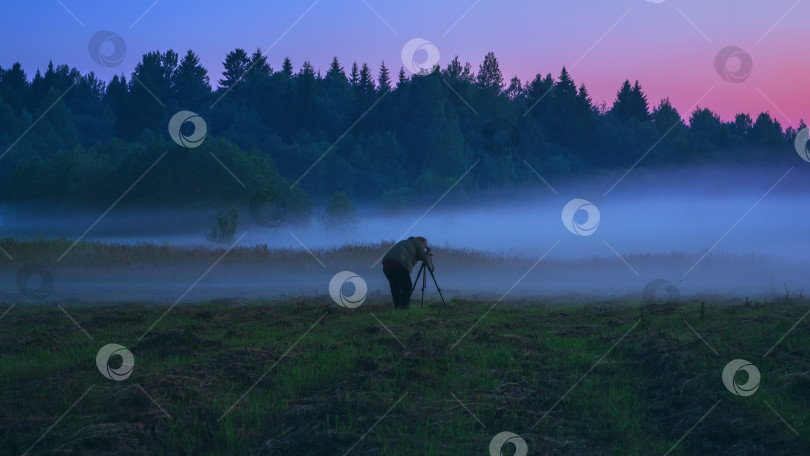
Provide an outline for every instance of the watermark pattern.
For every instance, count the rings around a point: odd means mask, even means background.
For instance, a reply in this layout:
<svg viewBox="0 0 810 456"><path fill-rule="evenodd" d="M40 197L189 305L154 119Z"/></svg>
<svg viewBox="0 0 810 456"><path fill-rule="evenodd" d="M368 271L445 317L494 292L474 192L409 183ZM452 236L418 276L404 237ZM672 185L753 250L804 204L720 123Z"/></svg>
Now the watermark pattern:
<svg viewBox="0 0 810 456"><path fill-rule="evenodd" d="M520 141L520 131L518 127L510 121L503 119L493 119L486 123L482 130L482 139L484 147L491 152L498 155L507 155L511 154L518 148Z"/></svg>
<svg viewBox="0 0 810 456"><path fill-rule="evenodd" d="M683 436L676 441L673 445L663 456L668 456L680 443L684 439L715 409L719 404L722 400L718 400L702 417L685 432Z"/></svg>
<svg viewBox="0 0 810 456"><path fill-rule="evenodd" d="M359 307L365 301L367 293L367 285L364 279L355 273L348 271L341 271L333 276L329 284L329 293L332 299L341 307L353 309ZM352 284L354 288L352 294L347 296L343 292L343 287L348 283Z"/></svg>
<svg viewBox="0 0 810 456"><path fill-rule="evenodd" d="M508 444L514 445L514 452L509 454L514 454L514 456L526 456L528 453L528 447L524 439L512 432L505 431L499 433L492 438L489 445L489 452L490 456L502 456L502 448Z"/></svg>
<svg viewBox="0 0 810 456"><path fill-rule="evenodd" d="M345 456L351 452L365 437L367 435L399 404L407 395L409 393L406 391L370 428L342 455Z"/></svg>
<svg viewBox="0 0 810 456"><path fill-rule="evenodd" d="M415 38L408 41L403 47L401 51L401 59L404 67L414 75L423 76L429 75L438 69L440 56L438 48L428 40L420 38ZM417 57L421 57L418 62Z"/></svg>
<svg viewBox="0 0 810 456"><path fill-rule="evenodd" d="M597 360L563 395L538 419L530 429L532 430L544 420L557 406L563 400L589 375L591 371L597 367L611 351L629 335L639 324L643 320L639 319Z"/></svg>
<svg viewBox="0 0 810 456"><path fill-rule="evenodd" d="M419 223L454 189L472 170L482 160L479 158L439 197L395 242L398 242L406 237L413 229ZM373 269L383 258L390 248L381 254L371 265L368 269ZM392 244L392 247L396 244Z"/></svg>
<svg viewBox="0 0 810 456"><path fill-rule="evenodd" d="M110 68L119 66L123 61L126 55L127 47L125 40L119 35L114 32L107 30L103 30L94 34L88 42L88 51L92 59L98 64Z"/></svg>
<svg viewBox="0 0 810 456"><path fill-rule="evenodd" d="M207 125L204 119L197 114L191 111L187 111L183 110L176 113L170 120L168 126L169 133L173 141L179 145L186 148L195 148L201 145L205 138L207 133ZM183 126L188 122L192 124L194 129L190 134L186 134L181 131Z"/></svg>
<svg viewBox="0 0 810 456"><path fill-rule="evenodd" d="M85 24L81 21L77 15L73 13L73 11L68 8L61 0L57 0L57 1L62 7L64 9L84 28Z"/></svg>
<svg viewBox="0 0 810 456"><path fill-rule="evenodd" d="M249 214L254 221L261 226L275 228L281 225L286 218L288 205L286 201L274 191L261 191L254 194L249 201Z"/></svg>
<svg viewBox="0 0 810 456"><path fill-rule="evenodd" d="M84 233L72 243L70 247L63 252L57 260L57 262L61 261L84 237L132 190L166 155L169 152L163 152L158 159L154 162L137 178L133 184L124 191L104 212L86 229Z"/></svg>
<svg viewBox="0 0 810 456"><path fill-rule="evenodd" d="M407 350L407 348L385 324L372 312L371 313L372 317L394 338L403 348Z"/></svg>
<svg viewBox="0 0 810 456"><path fill-rule="evenodd" d="M725 366L722 373L722 380L725 386L732 394L745 397L753 395L759 389L761 375L757 367L748 361L741 359L734 359ZM736 374L741 371L745 372L747 376L745 383L739 383L735 380Z"/></svg>
<svg viewBox="0 0 810 456"><path fill-rule="evenodd" d="M708 249L704 253L690 269L685 272L682 278L684 278L708 256L723 240L727 235L739 225L759 204L766 197L780 184L795 167L791 167L741 216L712 246Z"/></svg>
<svg viewBox="0 0 810 456"><path fill-rule="evenodd" d="M117 381L123 381L130 377L134 369L134 356L130 350L119 344L111 343L102 347L97 354L96 359L96 364L99 371L106 379ZM110 358L114 356L120 357L122 361L120 366L116 368L110 367Z"/></svg>
<svg viewBox="0 0 810 456"><path fill-rule="evenodd" d="M501 302L505 299L508 294L523 281L527 275L533 271L542 260L562 241L559 238L522 276L515 281L511 287L503 293L497 301L490 306L486 312L458 338L456 342L451 346L449 350L453 350L489 313Z"/></svg>
<svg viewBox="0 0 810 456"><path fill-rule="evenodd" d="M693 327L685 320L683 320L683 322L702 342L716 355L714 356L719 356L719 354Z"/></svg>
<svg viewBox="0 0 810 456"><path fill-rule="evenodd" d="M680 299L680 293L677 287L670 282L664 279L653 279L642 289L642 301L649 305L656 304L677 304Z"/></svg>
<svg viewBox="0 0 810 456"><path fill-rule="evenodd" d="M728 46L723 48L716 54L714 62L715 68L719 76L725 81L735 83L743 83L751 76L753 67L753 60L749 53L738 47L734 46ZM734 64L735 60L737 64L735 68Z"/></svg>
<svg viewBox="0 0 810 456"><path fill-rule="evenodd" d="M96 386L97 385L93 384L52 424L23 454L23 456L29 454L32 449L43 439L48 435L53 428L57 426L60 421Z"/></svg>
<svg viewBox="0 0 810 456"><path fill-rule="evenodd" d="M12 144L8 146L2 154L0 154L0 159L6 156L10 150L16 146L48 113L63 99L72 88L76 86L78 82L74 81L54 102L50 104L48 108L44 111L27 128L17 138Z"/></svg>
<svg viewBox="0 0 810 456"><path fill-rule="evenodd" d="M40 301L48 298L54 290L54 277L51 271L42 265L37 263L26 263L18 272L16 278L16 283L19 290L26 298L36 301Z"/></svg>
<svg viewBox="0 0 810 456"><path fill-rule="evenodd" d="M461 406L475 419L475 421L479 423L482 427L486 429L486 427L484 423L464 404L456 395L451 392L451 395L459 404Z"/></svg>
<svg viewBox="0 0 810 456"><path fill-rule="evenodd" d="M223 420L237 404L243 400L269 373L272 369L288 355L309 332L328 314L328 312L324 312L319 319L314 322L288 349L285 353L274 362L256 381L250 388L246 391L219 417L218 422Z"/></svg>
<svg viewBox="0 0 810 456"><path fill-rule="evenodd" d="M594 234L599 225L600 219L600 213L598 209L594 204L587 200L578 198L570 201L564 206L561 217L563 224L568 231L578 236L589 236ZM584 211L586 215L586 219L580 222L574 219L578 211Z"/></svg>
<svg viewBox="0 0 810 456"><path fill-rule="evenodd" d="M802 160L810 163L810 143L807 141L810 140L810 127L805 127L797 133L794 142L794 146L796 151Z"/></svg>

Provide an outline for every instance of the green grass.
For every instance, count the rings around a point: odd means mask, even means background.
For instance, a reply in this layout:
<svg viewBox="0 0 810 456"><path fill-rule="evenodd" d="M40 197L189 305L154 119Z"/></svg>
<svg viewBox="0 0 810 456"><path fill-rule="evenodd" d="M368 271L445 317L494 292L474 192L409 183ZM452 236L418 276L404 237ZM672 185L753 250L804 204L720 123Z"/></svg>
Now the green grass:
<svg viewBox="0 0 810 456"><path fill-rule="evenodd" d="M138 343L141 336L169 306L62 304L66 311L93 337L92 341L54 305L16 306L0 321L0 454L22 454L36 442L30 454L342 454L356 443L350 454L401 455L485 455L492 436L506 430L524 437L532 454L609 455L664 455L686 434L670 454L799 454L810 446L810 368L810 327L804 319L766 358L762 355L810 309L810 302L786 299L775 302L706 307L690 302L674 306L642 306L630 303L583 307L499 304L453 347L492 303L452 300L449 312L434 304L397 312L386 302L367 302L355 310L342 309L323 299L308 302L226 301L176 306ZM763 375L759 390L750 397L733 396L720 381L724 365L737 357L753 362ZM135 371L120 383L104 378L94 364L97 351L107 343L121 343L135 355ZM686 432L719 401L718 405L690 432ZM768 404L799 433L797 437ZM688 322L707 342L701 341L684 322Z"/></svg>

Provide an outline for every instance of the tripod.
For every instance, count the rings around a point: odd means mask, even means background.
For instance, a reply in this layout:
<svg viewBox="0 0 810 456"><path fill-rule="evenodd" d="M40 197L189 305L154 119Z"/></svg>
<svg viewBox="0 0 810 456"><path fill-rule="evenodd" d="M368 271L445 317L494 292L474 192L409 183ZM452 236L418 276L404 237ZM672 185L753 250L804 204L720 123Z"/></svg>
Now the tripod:
<svg viewBox="0 0 810 456"><path fill-rule="evenodd" d="M433 273L430 269L426 267L426 263L422 262L421 266L417 274L416 279L413 284L412 290L412 294L413 293L421 275L422 281L421 307L425 306L424 305L424 294L426 286L426 280L427 272L429 272L433 280L438 292L440 296L445 309L449 310L447 306L437 282Z"/></svg>

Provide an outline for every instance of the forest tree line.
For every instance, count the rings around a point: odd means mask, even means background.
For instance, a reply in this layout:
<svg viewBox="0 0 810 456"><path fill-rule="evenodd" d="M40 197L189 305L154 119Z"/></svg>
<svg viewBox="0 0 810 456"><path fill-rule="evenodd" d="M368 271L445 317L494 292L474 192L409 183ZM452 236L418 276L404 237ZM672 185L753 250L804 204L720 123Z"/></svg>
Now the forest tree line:
<svg viewBox="0 0 810 456"><path fill-rule="evenodd" d="M595 105L584 84L577 85L564 67L558 76L539 74L525 83L516 77L505 81L493 52L486 55L477 70L456 58L427 76L393 72L383 63L375 73L365 63L344 68L336 57L323 75L305 60L297 70L288 57L276 70L261 53L236 49L225 55L223 75L214 82L191 49L181 56L173 51L146 53L128 77L121 73L108 82L68 66L53 64L29 77L19 63L0 69L0 159L0 200L12 203L36 201L66 206L108 204L142 175L164 152L168 152L121 203L146 206L203 206L243 202L258 190L274 191L305 209L310 199L322 200L341 192L356 200L374 200L393 205L405 198L443 193L478 159L478 167L457 186L461 192L512 187L537 182L524 160L548 179L563 179L629 167L663 136L642 166L688 166L712 163L759 164L784 160L799 127L784 127L768 113L740 114L728 122L706 107L698 107L685 118L665 99L652 105L638 82L624 81L611 105ZM167 129L169 118L182 109L197 113L206 121L208 134L201 147L185 149L171 141ZM226 173L213 155L231 170L238 180ZM51 107L27 134L22 134ZM323 155L323 159L303 175Z"/></svg>

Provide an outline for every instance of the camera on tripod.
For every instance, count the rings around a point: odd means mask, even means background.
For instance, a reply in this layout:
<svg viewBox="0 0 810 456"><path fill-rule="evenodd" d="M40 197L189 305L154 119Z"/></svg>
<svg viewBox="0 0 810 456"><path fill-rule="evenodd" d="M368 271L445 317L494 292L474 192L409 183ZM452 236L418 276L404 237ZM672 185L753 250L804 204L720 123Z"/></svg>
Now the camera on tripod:
<svg viewBox="0 0 810 456"><path fill-rule="evenodd" d="M432 259L429 265L423 261L417 274L416 279L413 283L411 292L413 292L419 282L421 276L422 283L421 292L421 306L424 307L424 295L426 287L426 278L428 273L430 273L432 279L441 298L442 303L445 309L448 309L440 288L437 282L433 272ZM431 249L426 246L425 251L428 256L433 256Z"/></svg>

